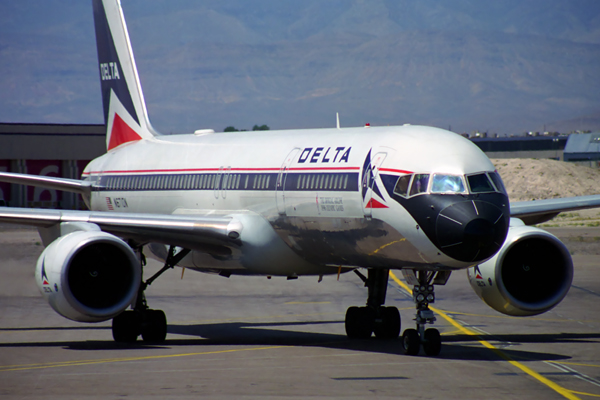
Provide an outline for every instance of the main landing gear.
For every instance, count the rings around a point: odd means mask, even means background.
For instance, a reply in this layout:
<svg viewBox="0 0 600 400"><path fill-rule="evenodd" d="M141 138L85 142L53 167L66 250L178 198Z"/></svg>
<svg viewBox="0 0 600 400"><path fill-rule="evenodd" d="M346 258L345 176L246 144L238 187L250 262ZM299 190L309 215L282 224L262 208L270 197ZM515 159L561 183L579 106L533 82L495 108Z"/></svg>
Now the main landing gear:
<svg viewBox="0 0 600 400"><path fill-rule="evenodd" d="M357 270L354 271L365 283L368 288L368 298L366 307L351 307L347 310L345 320L346 333L349 338L364 339L369 338L374 333L378 339L394 339L398 338L401 326L400 315L396 307L384 307L389 275L389 270L375 269L368 269L368 278ZM405 355L417 355L422 347L427 356L438 356L441 349L441 339L439 331L434 328L425 329L426 324L433 324L436 319L428 305L435 302L434 285L444 285L450 276L450 272L444 271L421 271L403 270L406 280L414 285L413 296L417 311L416 316L416 329L407 329L403 332L401 340Z"/></svg>
<svg viewBox="0 0 600 400"><path fill-rule="evenodd" d="M351 307L347 310L345 320L345 327L348 338L367 339L374 333L378 339L398 339L401 326L401 322L400 315L396 307L384 307L389 274L389 270L377 269L368 269L368 278L355 269L355 273L365 282L365 285L368 289L368 298L366 307Z"/></svg>
<svg viewBox="0 0 600 400"><path fill-rule="evenodd" d="M145 342L162 342L166 339L167 329L167 323L165 313L161 310L155 310L149 309L146 301L144 292L147 288L156 279L167 270L172 268L188 254L191 250L183 249L175 255L175 247L171 246L169 250L169 254L162 269L146 281L141 283L137 296L133 310L127 310L113 318L112 325L112 332L114 340L118 342L135 342L140 334ZM138 250L142 267L146 264L144 255L139 248Z"/></svg>
<svg viewBox="0 0 600 400"><path fill-rule="evenodd" d="M441 339L439 331L434 328L425 329L426 324L433 324L436 319L433 312L429 309L429 305L435 301L434 284L445 284L450 274L449 272L437 272L418 271L416 276L412 273L412 279L406 279L410 282L416 280L413 290L413 300L416 306L416 329L407 329L403 332L402 339L402 343L405 354L410 355L417 355L422 344L424 352L428 356L435 356L439 355L441 348Z"/></svg>

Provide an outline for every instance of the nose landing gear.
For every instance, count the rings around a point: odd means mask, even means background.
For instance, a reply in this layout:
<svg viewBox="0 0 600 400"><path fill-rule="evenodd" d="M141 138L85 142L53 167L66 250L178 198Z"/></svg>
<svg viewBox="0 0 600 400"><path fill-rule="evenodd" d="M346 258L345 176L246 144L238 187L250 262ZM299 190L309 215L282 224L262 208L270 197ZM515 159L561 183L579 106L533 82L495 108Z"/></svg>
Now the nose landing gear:
<svg viewBox="0 0 600 400"><path fill-rule="evenodd" d="M434 328L425 329L426 324L433 324L436 319L433 312L429 308L429 304L435 303L434 284L445 284L450 274L449 272L436 272L418 271L417 276L412 273L412 279L406 279L409 281L416 279L413 291L413 300L416 306L416 329L407 329L403 332L402 339L403 348L406 355L417 355L422 344L424 352L428 356L438 356L441 350L441 339L439 331ZM405 278L409 274L405 274Z"/></svg>

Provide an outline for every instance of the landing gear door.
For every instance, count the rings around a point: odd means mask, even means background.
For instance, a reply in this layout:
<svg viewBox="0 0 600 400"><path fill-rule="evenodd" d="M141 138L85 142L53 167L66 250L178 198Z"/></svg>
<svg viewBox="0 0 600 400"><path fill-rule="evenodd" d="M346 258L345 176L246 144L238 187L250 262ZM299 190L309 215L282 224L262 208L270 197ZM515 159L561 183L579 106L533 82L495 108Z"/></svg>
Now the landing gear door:
<svg viewBox="0 0 600 400"><path fill-rule="evenodd" d="M287 156L281 166L278 175L276 183L276 196L277 208L280 215L285 215L285 185L287 176L287 172L290 166L294 160L300 149L301 148L294 148Z"/></svg>
<svg viewBox="0 0 600 400"><path fill-rule="evenodd" d="M379 169L387 156L387 152L379 152L369 158L368 156L363 169L362 185L363 207L365 217L370 218L372 217L372 208L374 208L374 204L381 204L378 199L373 199L373 192L377 193L379 190L376 183L377 177L379 173Z"/></svg>

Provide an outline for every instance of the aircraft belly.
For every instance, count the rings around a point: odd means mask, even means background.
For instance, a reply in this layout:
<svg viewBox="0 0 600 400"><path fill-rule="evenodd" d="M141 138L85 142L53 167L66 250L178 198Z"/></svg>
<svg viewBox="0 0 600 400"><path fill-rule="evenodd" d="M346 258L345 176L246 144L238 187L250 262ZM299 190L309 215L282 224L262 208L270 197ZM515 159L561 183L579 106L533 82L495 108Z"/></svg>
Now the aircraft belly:
<svg viewBox="0 0 600 400"><path fill-rule="evenodd" d="M300 217L281 216L271 223L278 234L297 255L312 263L318 264L381 268L432 267L431 262L397 230L382 220L362 218Z"/></svg>
<svg viewBox="0 0 600 400"><path fill-rule="evenodd" d="M317 275L333 274L337 273L337 268L309 262L296 253L277 235L268 221L258 214L254 213L230 215L243 226L240 237L242 245L238 247L231 247L229 252L213 252L208 249L204 251L194 251L180 263L180 265L201 271L226 274L261 275L286 276Z"/></svg>

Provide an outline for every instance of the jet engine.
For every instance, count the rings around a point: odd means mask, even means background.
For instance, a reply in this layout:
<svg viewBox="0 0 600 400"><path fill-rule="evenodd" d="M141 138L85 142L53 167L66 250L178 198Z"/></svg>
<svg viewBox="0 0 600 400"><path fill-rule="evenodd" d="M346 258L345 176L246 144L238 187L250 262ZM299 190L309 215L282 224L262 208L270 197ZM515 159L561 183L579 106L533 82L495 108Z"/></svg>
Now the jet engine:
<svg viewBox="0 0 600 400"><path fill-rule="evenodd" d="M110 234L98 230L96 231L76 231L60 237L47 246L38 260L36 270L36 281L42 294L56 312L69 319L82 322L97 322L110 319L119 314L133 302L141 282L141 266L136 254L124 241Z"/></svg>
<svg viewBox="0 0 600 400"><path fill-rule="evenodd" d="M498 253L491 259L475 267L469 268L467 272L470 284L481 299L496 311L513 316L528 316L540 314L549 310L561 302L571 286L573 275L573 264L569 251L563 243L553 235L538 228L525 226L521 220L512 219L507 238Z"/></svg>

